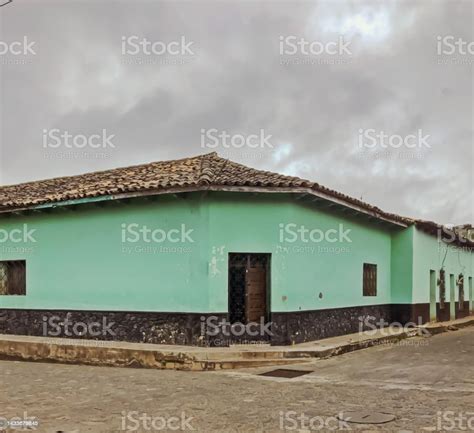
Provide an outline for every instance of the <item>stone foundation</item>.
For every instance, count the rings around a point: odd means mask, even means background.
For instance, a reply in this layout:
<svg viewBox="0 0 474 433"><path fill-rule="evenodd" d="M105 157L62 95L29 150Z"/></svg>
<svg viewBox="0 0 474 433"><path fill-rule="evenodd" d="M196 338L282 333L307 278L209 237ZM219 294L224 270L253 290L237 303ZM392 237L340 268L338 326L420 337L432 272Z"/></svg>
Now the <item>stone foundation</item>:
<svg viewBox="0 0 474 433"><path fill-rule="evenodd" d="M364 324L364 318L368 320L367 325L374 324L382 319L389 323L392 322L392 311L390 305L377 305L375 306L369 306L353 307L307 311L272 313L272 330L273 334L271 345L277 345L294 344L317 340L347 334L359 332L359 327L361 322L364 330L372 329Z"/></svg>
<svg viewBox="0 0 474 433"><path fill-rule="evenodd" d="M202 331L202 322L201 318L211 316L210 314L188 313L120 312L35 310L3 309L0 313L0 333L5 334L58 337L63 338L80 338L98 340L106 340L164 344L207 346L212 344L213 337L207 337ZM226 314L212 314L217 317L226 318ZM86 327L92 325L89 332Z"/></svg>
<svg viewBox="0 0 474 433"><path fill-rule="evenodd" d="M286 345L307 342L371 329L382 319L387 323L397 322L404 324L409 322L424 323L429 322L429 304L386 304L382 305L351 307L320 310L289 312L275 312L271 314L271 336L256 337L243 335L234 338L222 330L214 336L206 327L206 320L212 317L214 325L223 320L227 320L227 313L202 314L198 313L127 312L73 311L0 309L0 333L5 334L121 341L161 344L224 347L234 343L270 343L274 345ZM449 320L449 302L444 309L437 308L439 317L443 320ZM467 301L463 310L456 309L457 317L469 316L469 305ZM91 324L93 328L87 329Z"/></svg>

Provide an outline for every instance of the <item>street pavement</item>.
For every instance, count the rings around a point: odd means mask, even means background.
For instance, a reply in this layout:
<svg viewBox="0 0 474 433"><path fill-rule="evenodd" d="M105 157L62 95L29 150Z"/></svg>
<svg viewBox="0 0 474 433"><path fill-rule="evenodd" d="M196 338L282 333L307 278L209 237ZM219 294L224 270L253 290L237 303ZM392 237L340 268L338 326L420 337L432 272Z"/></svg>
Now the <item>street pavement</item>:
<svg viewBox="0 0 474 433"><path fill-rule="evenodd" d="M387 432L474 431L474 327L429 337L403 340L398 345L382 345L323 360L316 359L304 364L239 370L207 372L187 372L8 361L0 361L0 426L10 422L11 432L28 425L40 432L185 431L232 433L293 431L297 432L328 431ZM304 370L310 373L290 379L260 376L261 373L282 368ZM338 416L356 421L359 416L366 420L382 420L383 414L392 414L396 419L384 424L359 424L339 420Z"/></svg>

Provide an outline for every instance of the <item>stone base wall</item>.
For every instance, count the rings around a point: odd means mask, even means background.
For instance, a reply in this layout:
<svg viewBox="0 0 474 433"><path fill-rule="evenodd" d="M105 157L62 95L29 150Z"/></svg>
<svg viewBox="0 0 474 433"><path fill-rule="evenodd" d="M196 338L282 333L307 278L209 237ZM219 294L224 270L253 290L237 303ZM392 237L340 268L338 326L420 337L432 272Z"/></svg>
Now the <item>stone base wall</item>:
<svg viewBox="0 0 474 433"><path fill-rule="evenodd" d="M429 322L429 304L384 304L386 305L365 306L294 312L275 312L271 314L271 335L266 334L262 336L246 335L232 336L228 326L222 327L216 325L223 320L227 321L227 313L202 314L198 313L127 312L74 311L0 309L0 334L8 334L53 337L136 342L160 344L225 347L233 343L270 343L274 345L287 345L306 342L368 330L378 327L381 320L387 323L399 322L404 325L409 322L424 323ZM442 320L449 320L449 302L442 311L437 307L438 317ZM469 303L466 302L462 311L456 305L456 317L469 316Z"/></svg>
<svg viewBox="0 0 474 433"><path fill-rule="evenodd" d="M341 308L307 311L290 312L272 313L272 328L273 336L271 341L272 345L279 345L294 344L317 340L347 334L359 332L360 326L365 330L372 329L370 325L379 326L375 324L382 319L390 323L392 319L391 305L377 305L375 306L368 306Z"/></svg>
<svg viewBox="0 0 474 433"><path fill-rule="evenodd" d="M195 313L131 312L72 311L1 309L0 314L0 333L22 335L68 338L80 338L98 340L107 340L163 344L190 345L205 346L212 345L212 337L206 337L206 333L202 332L203 326L203 319L212 315ZM225 318L227 314L212 314L217 317Z"/></svg>

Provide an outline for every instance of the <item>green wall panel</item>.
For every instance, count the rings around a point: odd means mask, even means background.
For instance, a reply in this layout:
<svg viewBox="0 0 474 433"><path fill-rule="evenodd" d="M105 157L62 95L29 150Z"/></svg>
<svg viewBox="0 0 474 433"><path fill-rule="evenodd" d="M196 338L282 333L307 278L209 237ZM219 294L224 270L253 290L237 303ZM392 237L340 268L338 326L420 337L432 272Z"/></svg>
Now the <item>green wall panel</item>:
<svg viewBox="0 0 474 433"><path fill-rule="evenodd" d="M390 285L391 233L379 226L344 216L341 212L330 212L288 197L284 199L275 195L244 197L233 194L217 194L210 204L211 245L214 253L210 261L215 264L210 275L210 292L211 310L227 310L227 261L229 252L272 253L271 310L276 312L323 309L360 305L389 304L391 299ZM343 225L343 230L351 230L347 236L351 242L342 236L342 242L303 242L301 238L293 242L280 241L280 224L294 224L298 227L321 230L339 230L339 225ZM378 264L378 291L375 297L362 297L363 262Z"/></svg>
<svg viewBox="0 0 474 433"><path fill-rule="evenodd" d="M161 196L154 201L132 200L128 203L111 202L103 205L81 205L72 210L55 210L18 216L0 217L0 260L27 260L27 296L0 296L0 308L78 309L91 310L187 312L227 312L228 254L232 252L271 253L271 310L275 312L308 310L394 303L429 302L430 268L438 272L444 258L447 274L465 272L465 294L469 294L468 277L473 275L473 253L448 251L445 259L435 238L412 228L400 229L362 217L350 216L338 209L298 200L294 196L282 194L210 193ZM181 228L190 229L193 242L130 242L122 242L122 224L134 224L167 231ZM363 297L363 262L377 264L377 297ZM2 240L2 234L25 226L34 231L35 242L15 242ZM317 233L312 239L299 236L293 239L293 232L302 226ZM340 230L347 233L340 241L331 242ZM329 239L319 239L318 231L332 234ZM292 233L281 232L291 223Z"/></svg>
<svg viewBox="0 0 474 433"><path fill-rule="evenodd" d="M439 242L436 236L429 235L415 228L414 233L414 243L413 302L416 303L429 303L430 270L435 270L438 279L441 267L444 266L446 273L446 300L449 301L451 294L449 277L452 273L457 281L459 273L463 273L465 280L464 286L465 300L468 300L468 278L473 276L474 262L474 254L467 248ZM458 301L458 290L456 286L455 295L455 300ZM439 301L439 290L437 290L436 297L438 303Z"/></svg>
<svg viewBox="0 0 474 433"><path fill-rule="evenodd" d="M201 248L207 237L207 218L196 198L183 199L170 196L162 197L156 202L134 202L130 204L109 204L102 208L94 206L79 207L74 211L57 211L20 217L1 218L0 229L9 230L26 224L35 231L34 235L36 242L32 244L17 244L6 242L0 244L0 260L27 259L27 296L0 296L0 307L22 308L79 309L155 311L208 311L206 263L201 254ZM131 243L122 243L122 224L135 224L153 229L159 228L167 231L185 226L193 229L192 236L194 243L178 244L167 241L160 243L150 243L142 241ZM10 248L33 248L27 253L12 253ZM154 247L172 248L163 252L149 250ZM185 250L175 249L182 246L189 249Z"/></svg>
<svg viewBox="0 0 474 433"><path fill-rule="evenodd" d="M391 259L391 271L392 303L399 304L410 304L412 301L413 279L413 269L414 239L413 241L414 231L413 227L409 227L405 229L398 229L392 234Z"/></svg>

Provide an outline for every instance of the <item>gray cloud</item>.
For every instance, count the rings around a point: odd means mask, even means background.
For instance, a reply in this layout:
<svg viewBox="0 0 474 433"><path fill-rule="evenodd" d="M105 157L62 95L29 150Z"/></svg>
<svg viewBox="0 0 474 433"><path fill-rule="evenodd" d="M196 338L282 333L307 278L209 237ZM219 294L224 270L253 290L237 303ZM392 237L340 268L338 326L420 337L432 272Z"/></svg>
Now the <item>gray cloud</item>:
<svg viewBox="0 0 474 433"><path fill-rule="evenodd" d="M451 35L473 42L473 5L468 1L360 2L191 2L105 1L98 3L83 1L32 2L17 0L0 10L0 41L21 40L25 35L35 43L36 56L1 56L1 148L0 182L4 184L79 173L164 159L180 158L210 151L201 146L201 129L215 129L245 136L262 130L271 135L272 148L215 148L222 155L252 166L305 177L378 206L387 211L449 223L464 223L474 221L473 194L473 54L453 58L469 64L439 64L452 61L453 56L437 56L437 36ZM43 149L43 131L56 128L88 136L104 129L115 136L113 148L72 156L63 149ZM192 40L193 56L148 56L153 64L137 64L134 57L121 55L122 37L134 35L154 41ZM279 50L280 36L292 36L327 43L341 37L350 42L351 56L281 56ZM372 129L402 136L420 131L429 135L430 148L410 149L360 149L359 130ZM300 64L323 59L327 64ZM284 64L297 58L299 64ZM25 64L9 64L21 60Z"/></svg>

